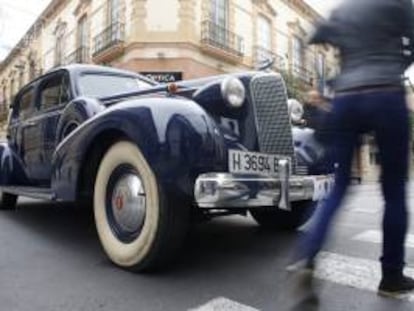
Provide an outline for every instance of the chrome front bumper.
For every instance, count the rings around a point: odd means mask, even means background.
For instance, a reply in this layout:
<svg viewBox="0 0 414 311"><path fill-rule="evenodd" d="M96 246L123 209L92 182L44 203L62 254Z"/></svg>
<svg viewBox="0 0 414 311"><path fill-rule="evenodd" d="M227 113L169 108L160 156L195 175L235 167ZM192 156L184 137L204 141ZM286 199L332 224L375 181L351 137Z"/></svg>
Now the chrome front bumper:
<svg viewBox="0 0 414 311"><path fill-rule="evenodd" d="M332 187L334 178L330 175L306 176L288 175L276 177L253 175L222 173L207 173L199 176L196 181L195 188L195 198L196 202L200 208L212 209L223 208L248 208L276 206L281 209L290 210L290 202L308 200L319 200L326 196Z"/></svg>

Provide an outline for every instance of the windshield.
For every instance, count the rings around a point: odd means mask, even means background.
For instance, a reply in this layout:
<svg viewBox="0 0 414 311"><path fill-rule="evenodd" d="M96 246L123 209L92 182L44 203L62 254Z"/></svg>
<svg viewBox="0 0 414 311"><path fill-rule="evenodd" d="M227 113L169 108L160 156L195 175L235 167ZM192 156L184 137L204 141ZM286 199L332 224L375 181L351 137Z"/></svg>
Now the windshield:
<svg viewBox="0 0 414 311"><path fill-rule="evenodd" d="M79 77L79 88L81 95L92 97L102 98L125 93L128 93L148 88L152 86L151 84L147 82L136 77L130 76L117 75L97 73L87 73L89 74L84 74Z"/></svg>

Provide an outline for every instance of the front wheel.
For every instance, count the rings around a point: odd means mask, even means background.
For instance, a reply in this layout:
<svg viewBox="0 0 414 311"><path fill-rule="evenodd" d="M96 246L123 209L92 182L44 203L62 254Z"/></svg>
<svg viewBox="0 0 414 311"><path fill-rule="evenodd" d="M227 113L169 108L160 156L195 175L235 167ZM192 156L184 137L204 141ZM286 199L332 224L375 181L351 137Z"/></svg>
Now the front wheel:
<svg viewBox="0 0 414 311"><path fill-rule="evenodd" d="M113 145L105 154L98 170L94 192L94 210L96 226L101 243L105 251L111 260L119 266L137 271L160 268L169 263L177 253L184 239L188 223L189 208L185 205L173 205L167 201L165 193L145 159L136 145L126 141L121 141Z"/></svg>
<svg viewBox="0 0 414 311"><path fill-rule="evenodd" d="M291 211L287 211L279 209L275 207L263 209L250 209L250 213L257 223L262 227L266 229L273 230L283 230L285 231L294 230L307 222L312 215L315 207L316 202L308 200L309 201L305 201L291 202Z"/></svg>

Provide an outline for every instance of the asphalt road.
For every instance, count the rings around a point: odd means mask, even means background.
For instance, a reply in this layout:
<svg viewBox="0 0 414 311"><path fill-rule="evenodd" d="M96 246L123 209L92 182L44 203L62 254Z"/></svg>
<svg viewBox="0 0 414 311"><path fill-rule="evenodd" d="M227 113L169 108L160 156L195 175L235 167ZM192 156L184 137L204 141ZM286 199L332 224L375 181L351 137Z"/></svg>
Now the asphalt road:
<svg viewBox="0 0 414 311"><path fill-rule="evenodd" d="M237 216L218 219L195 227L185 246L178 263L171 269L162 273L142 275L121 270L110 263L101 249L95 230L91 212L71 206L50 204L22 199L16 211L0 211L0 310L14 311L39 310L141 310L145 311L170 310L281 310L286 281L285 267L294 244L300 232L285 234L264 232L258 228L252 219ZM413 310L414 295L404 297L400 300L380 298L374 291L378 281L377 260L380 251L379 236L381 205L378 189L374 186L359 186L353 188L341 215L335 225L334 235L324 253L319 273L318 290L321 303L318 310L334 311L365 310L381 311L396 310ZM414 268L414 237L410 236L407 247L407 262L410 269ZM411 206L414 206L414 197L410 197Z"/></svg>

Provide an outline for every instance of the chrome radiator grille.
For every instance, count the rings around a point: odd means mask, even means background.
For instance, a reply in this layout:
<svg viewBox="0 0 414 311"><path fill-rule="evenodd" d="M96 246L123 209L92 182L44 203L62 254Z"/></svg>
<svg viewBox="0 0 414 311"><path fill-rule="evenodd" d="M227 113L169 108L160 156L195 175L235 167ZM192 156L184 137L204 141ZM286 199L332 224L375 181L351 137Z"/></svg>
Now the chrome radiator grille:
<svg viewBox="0 0 414 311"><path fill-rule="evenodd" d="M292 160L292 166L295 166L295 161L292 134L290 120L287 103L287 96L285 86L282 78L276 74L265 74L257 76L252 79L250 84L251 98L254 109L258 138L259 148L261 152L290 156Z"/></svg>

